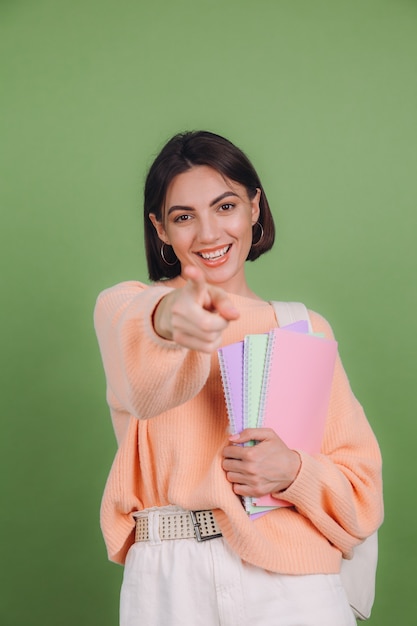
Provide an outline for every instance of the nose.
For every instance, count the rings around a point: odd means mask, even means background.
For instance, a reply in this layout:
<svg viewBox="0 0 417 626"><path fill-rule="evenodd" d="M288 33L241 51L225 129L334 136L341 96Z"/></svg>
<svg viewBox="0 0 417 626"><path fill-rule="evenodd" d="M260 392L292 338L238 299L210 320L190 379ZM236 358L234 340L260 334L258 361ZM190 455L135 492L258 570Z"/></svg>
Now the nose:
<svg viewBox="0 0 417 626"><path fill-rule="evenodd" d="M198 239L200 243L205 244L211 244L217 242L219 239L220 234L219 231L219 226L216 219L214 215L204 216L204 218L200 220L199 224Z"/></svg>

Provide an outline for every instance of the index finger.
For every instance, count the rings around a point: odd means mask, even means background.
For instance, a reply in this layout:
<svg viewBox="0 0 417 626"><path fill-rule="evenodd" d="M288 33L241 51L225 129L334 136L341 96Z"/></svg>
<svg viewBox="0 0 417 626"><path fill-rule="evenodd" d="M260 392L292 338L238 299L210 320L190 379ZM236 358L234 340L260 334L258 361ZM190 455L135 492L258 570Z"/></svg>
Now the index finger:
<svg viewBox="0 0 417 626"><path fill-rule="evenodd" d="M227 321L238 319L239 313L224 290L211 284L206 281L204 274L199 268L192 265L184 267L183 276L188 282L189 287L194 294L196 301L208 311L217 313Z"/></svg>
<svg viewBox="0 0 417 626"><path fill-rule="evenodd" d="M207 306L209 304L207 294L207 284L203 272L198 268L194 266L190 265L185 267L182 273L183 277L188 281L186 287L194 296L196 301L203 306Z"/></svg>
<svg viewBox="0 0 417 626"><path fill-rule="evenodd" d="M211 298L211 304L213 309L221 315L225 320L230 321L235 320L239 318L239 311L235 307L225 292L220 290L216 289L211 293L209 288L209 294Z"/></svg>

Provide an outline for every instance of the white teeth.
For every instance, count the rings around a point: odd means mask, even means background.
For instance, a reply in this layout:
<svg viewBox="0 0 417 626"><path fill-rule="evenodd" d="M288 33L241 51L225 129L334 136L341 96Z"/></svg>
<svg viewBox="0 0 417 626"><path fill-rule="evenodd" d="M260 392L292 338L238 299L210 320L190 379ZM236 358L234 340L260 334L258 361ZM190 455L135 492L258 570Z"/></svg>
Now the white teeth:
<svg viewBox="0 0 417 626"><path fill-rule="evenodd" d="M230 247L229 245L221 249L214 252L208 253L202 253L204 252L199 253L202 258L207 260L211 260L219 258L225 254L226 254Z"/></svg>

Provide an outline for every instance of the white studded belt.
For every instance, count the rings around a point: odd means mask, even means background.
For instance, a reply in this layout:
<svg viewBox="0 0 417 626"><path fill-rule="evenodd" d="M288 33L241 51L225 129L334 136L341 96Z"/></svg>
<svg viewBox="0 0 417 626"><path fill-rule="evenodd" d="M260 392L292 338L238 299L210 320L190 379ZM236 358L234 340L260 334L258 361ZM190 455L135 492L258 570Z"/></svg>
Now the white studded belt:
<svg viewBox="0 0 417 626"><path fill-rule="evenodd" d="M160 513L158 516L158 523L159 539L164 540L194 538L199 542L223 536L214 516L213 511L209 510L200 510L198 511L187 511ZM149 519L147 511L135 513L136 523L135 542L149 541Z"/></svg>

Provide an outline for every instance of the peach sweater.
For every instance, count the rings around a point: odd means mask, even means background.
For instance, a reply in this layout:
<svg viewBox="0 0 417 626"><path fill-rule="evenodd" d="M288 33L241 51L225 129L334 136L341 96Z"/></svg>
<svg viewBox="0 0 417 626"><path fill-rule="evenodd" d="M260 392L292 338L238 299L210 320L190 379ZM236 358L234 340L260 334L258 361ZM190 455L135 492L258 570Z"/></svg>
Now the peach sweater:
<svg viewBox="0 0 417 626"><path fill-rule="evenodd" d="M217 356L187 350L157 336L152 325L152 314L158 302L169 289L164 285L147 285L137 282L125 282L104 291L98 298L95 310L95 324L107 382L107 397L118 445L118 449L104 492L101 510L101 524L110 560L123 563L133 539L134 520L131 512L154 506L174 504L190 510L213 509L225 539L241 558L264 569L289 574L334 573L339 571L342 554L349 557L353 547L379 527L383 516L380 454L378 445L361 407L353 395L341 363L337 362L324 440L321 454L313 456L301 452L301 469L296 479L282 496L294 506L275 510L253 521L248 518L221 467L222 450L228 442L228 424ZM242 339L245 334L266 332L277 325L270 303L233 295L229 296L240 312L240 318L230 324L223 337L225 345ZM320 315L310 312L314 330L333 336L328 324Z"/></svg>

